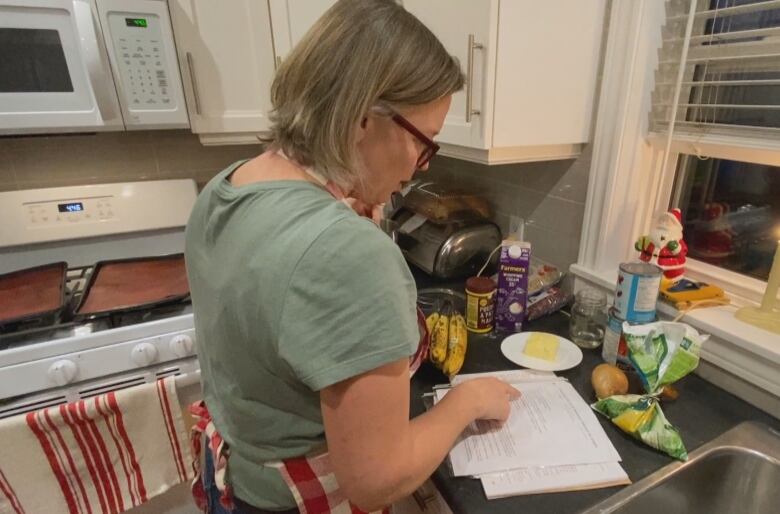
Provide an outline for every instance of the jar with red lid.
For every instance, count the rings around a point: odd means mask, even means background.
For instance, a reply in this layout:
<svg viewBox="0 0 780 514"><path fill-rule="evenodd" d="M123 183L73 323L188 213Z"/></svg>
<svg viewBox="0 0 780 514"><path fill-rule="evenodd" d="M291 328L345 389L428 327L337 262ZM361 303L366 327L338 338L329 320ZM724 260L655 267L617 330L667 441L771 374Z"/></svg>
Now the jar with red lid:
<svg viewBox="0 0 780 514"><path fill-rule="evenodd" d="M495 297L497 285L490 277L478 277L467 278L466 285L466 293L467 297L466 312L466 322L467 328L470 332L479 333L486 333L492 331L494 327Z"/></svg>

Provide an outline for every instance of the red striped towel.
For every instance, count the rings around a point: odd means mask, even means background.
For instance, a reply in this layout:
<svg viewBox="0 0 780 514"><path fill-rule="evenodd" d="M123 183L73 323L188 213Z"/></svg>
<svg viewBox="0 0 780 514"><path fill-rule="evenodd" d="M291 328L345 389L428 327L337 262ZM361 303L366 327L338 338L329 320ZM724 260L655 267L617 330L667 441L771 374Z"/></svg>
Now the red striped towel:
<svg viewBox="0 0 780 514"><path fill-rule="evenodd" d="M122 512L143 503L192 477L190 450L173 379L169 377L158 381L18 416L0 421L0 513L19 514L55 513L82 514L105 514Z"/></svg>

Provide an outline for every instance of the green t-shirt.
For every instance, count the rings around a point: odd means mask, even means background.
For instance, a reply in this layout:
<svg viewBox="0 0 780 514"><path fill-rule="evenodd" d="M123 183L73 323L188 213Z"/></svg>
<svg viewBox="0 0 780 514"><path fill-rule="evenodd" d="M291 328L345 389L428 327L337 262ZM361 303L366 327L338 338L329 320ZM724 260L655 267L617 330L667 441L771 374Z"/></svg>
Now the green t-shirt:
<svg viewBox="0 0 780 514"><path fill-rule="evenodd" d="M243 161L230 166L209 182L197 199L186 229L186 262L193 303L198 353L202 374L204 397L218 430L230 446L228 480L239 498L260 508L279 510L296 506L278 471L263 464L278 459L297 457L322 447L325 441L318 390L414 353L419 338L415 313L416 293L413 279L398 247L377 227L312 183L301 181L268 181L233 188L227 178Z"/></svg>

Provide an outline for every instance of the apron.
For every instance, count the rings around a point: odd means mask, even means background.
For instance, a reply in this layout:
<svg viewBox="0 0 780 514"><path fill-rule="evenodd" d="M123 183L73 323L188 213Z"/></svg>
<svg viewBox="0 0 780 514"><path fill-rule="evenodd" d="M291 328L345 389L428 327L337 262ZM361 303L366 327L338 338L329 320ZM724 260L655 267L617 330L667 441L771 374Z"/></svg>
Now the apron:
<svg viewBox="0 0 780 514"><path fill-rule="evenodd" d="M295 499L299 511L303 514L363 514L363 512L352 504L341 491L329 461L329 454L326 452L266 463L266 465L277 469L280 473ZM235 508L231 486L225 481L229 457L229 447L216 429L204 401L200 401L191 405L189 409L195 420L191 432L194 478L191 484L192 494L198 508L204 512L208 510L207 493L203 484L201 464L204 438L214 463L214 481L221 494L220 503L226 508L231 510ZM427 358L430 342L424 315L418 306L417 311L418 328L420 336L416 352L410 359L410 378ZM306 173L338 200L352 207L339 187L310 168L303 168ZM389 514L389 507L377 513ZM278 155L288 159L280 150Z"/></svg>

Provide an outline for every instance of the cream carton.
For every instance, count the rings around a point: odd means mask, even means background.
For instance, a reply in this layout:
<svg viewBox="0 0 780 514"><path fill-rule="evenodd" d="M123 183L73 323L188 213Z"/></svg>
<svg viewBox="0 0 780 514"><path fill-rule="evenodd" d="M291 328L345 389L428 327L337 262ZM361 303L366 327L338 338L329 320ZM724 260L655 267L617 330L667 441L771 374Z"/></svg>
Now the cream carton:
<svg viewBox="0 0 780 514"><path fill-rule="evenodd" d="M521 332L525 315L529 269L530 263L531 246L529 242L525 242L505 240L502 245L499 261L495 319L496 330L503 332Z"/></svg>

